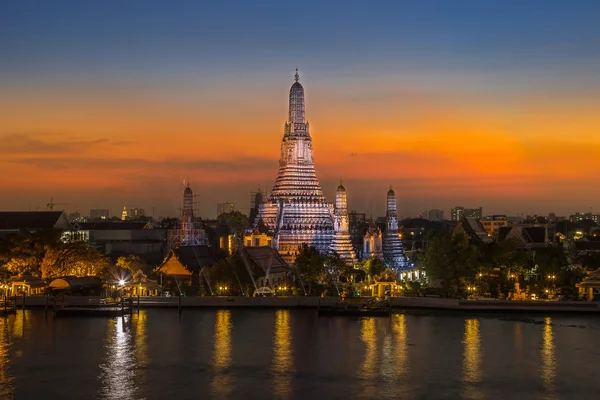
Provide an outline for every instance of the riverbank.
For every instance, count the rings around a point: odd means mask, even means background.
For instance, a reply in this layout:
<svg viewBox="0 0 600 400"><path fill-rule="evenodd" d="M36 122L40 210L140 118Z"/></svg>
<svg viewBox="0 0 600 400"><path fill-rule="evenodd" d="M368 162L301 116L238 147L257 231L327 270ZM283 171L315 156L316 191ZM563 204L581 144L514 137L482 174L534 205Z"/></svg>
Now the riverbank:
<svg viewBox="0 0 600 400"><path fill-rule="evenodd" d="M546 301L478 300L468 300L422 297L394 297L389 299L391 307L396 310L407 309L429 309L470 312L547 312L600 313L600 302ZM339 301L339 297L320 297L298 296L264 297L210 296L204 297L133 297L133 308L249 308L304 308L315 309L321 306L333 306ZM25 307L45 307L52 308L54 301L43 296L30 296L25 298ZM72 298L79 303L87 301L91 302L96 301L97 297L85 298L78 296ZM15 298L16 305L21 309L23 302L23 297ZM70 297L66 297L67 304Z"/></svg>
<svg viewBox="0 0 600 400"><path fill-rule="evenodd" d="M530 301L508 300L469 300L438 298L418 297L395 297L390 299L391 306L395 309L421 309L444 310L470 312L522 312L529 313L533 312L582 313L598 313L600 316L600 302L572 301L552 301L536 300Z"/></svg>

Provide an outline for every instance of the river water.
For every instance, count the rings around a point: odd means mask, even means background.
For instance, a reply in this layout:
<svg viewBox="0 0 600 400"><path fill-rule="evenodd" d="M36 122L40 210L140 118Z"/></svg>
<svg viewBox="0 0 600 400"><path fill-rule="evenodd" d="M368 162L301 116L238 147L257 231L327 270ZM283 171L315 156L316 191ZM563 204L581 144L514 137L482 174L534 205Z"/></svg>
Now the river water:
<svg viewBox="0 0 600 400"><path fill-rule="evenodd" d="M200 399L355 399L600 399L600 319L592 316L508 318L459 314L397 314L390 318L317 317L314 310L184 310L180 318L174 309L164 310L144 310L124 318L54 318L40 310L18 311L16 315L0 318L0 398L37 399Z"/></svg>

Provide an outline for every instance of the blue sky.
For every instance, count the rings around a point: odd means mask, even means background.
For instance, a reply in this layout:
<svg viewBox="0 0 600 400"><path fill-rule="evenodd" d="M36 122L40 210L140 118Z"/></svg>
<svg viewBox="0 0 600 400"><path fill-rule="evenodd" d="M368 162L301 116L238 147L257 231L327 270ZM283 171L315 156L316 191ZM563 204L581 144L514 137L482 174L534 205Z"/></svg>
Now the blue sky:
<svg viewBox="0 0 600 400"><path fill-rule="evenodd" d="M543 69L551 63L579 66L597 63L600 46L600 4L596 1L559 1L553 0L499 1L294 1L32 1L3 1L0 5L0 46L3 54L0 70L14 74L74 71L82 68L124 71L146 68L164 72L191 69L211 75L224 71L244 71L255 68L272 70L300 62L305 68L314 66L332 73L343 73L340 68L359 69L363 66L405 66L409 68L435 68L441 63L447 68L510 68Z"/></svg>

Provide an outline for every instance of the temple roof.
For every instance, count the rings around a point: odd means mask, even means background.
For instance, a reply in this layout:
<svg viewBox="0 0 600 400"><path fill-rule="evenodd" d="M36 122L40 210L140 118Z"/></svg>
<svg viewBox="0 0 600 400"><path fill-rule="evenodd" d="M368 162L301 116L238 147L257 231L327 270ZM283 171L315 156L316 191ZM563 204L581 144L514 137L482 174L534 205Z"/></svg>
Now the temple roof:
<svg viewBox="0 0 600 400"><path fill-rule="evenodd" d="M453 233L461 232L467 235L472 239L487 242L493 239L489 238L487 232L483 227L480 221L476 218L472 218L462 217L455 228Z"/></svg>
<svg viewBox="0 0 600 400"><path fill-rule="evenodd" d="M200 269L204 267L209 267L215 264L217 261L212 249L208 246L201 245L197 246L181 246L175 251L178 259L188 270Z"/></svg>
<svg viewBox="0 0 600 400"><path fill-rule="evenodd" d="M522 232L525 239L530 243L546 243L546 227L522 227Z"/></svg>
<svg viewBox="0 0 600 400"><path fill-rule="evenodd" d="M579 283L575 285L578 287L587 288L600 288L600 268L589 273L590 274Z"/></svg>
<svg viewBox="0 0 600 400"><path fill-rule="evenodd" d="M245 247L242 251L242 257L249 262L252 269L257 276L263 276L269 273L274 273L289 272L290 268L280 255L277 250L267 246L263 246L261 247Z"/></svg>
<svg viewBox="0 0 600 400"><path fill-rule="evenodd" d="M65 230L72 228L65 216L63 211L29 211L27 212L0 212L0 230L17 230L21 229L26 230L44 230L61 229Z"/></svg>
<svg viewBox="0 0 600 400"><path fill-rule="evenodd" d="M173 251L170 252L165 260L157 269L157 271L166 275L175 276L179 276L188 277L192 275L192 274L179 260Z"/></svg>

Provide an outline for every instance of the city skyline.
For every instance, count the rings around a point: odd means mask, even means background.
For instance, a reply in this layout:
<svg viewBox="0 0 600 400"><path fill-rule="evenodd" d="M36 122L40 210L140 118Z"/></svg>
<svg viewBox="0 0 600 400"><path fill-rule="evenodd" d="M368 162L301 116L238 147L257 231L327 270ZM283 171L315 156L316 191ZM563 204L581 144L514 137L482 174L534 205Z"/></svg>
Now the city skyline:
<svg viewBox="0 0 600 400"><path fill-rule="evenodd" d="M383 3L376 10L358 2L303 3L303 7L267 2L259 6L235 3L205 5L183 2L176 9L165 4L132 2L110 10L99 4L61 1L29 8L25 2L0 4L0 46L6 56L0 63L0 108L1 169L11 172L0 177L2 210L45 209L51 197L69 211L109 208L114 215L124 207L144 207L147 214L175 216L181 204L182 179L187 177L197 197L199 215L212 216L217 203L234 202L237 209L248 212L251 191L269 190L277 171L282 128L286 118L287 89L298 66L306 90L307 118L311 125L317 174L327 200L333 203L341 175L348 193L348 209L383 216L390 183L396 192L399 216L412 216L430 208L483 207L484 214L567 214L597 210L600 137L598 67L600 29L594 20L600 5L582 0L575 9L564 2L545 1L489 3L462 1L452 5L441 2Z"/></svg>

